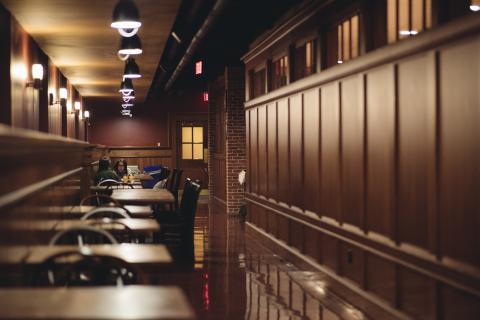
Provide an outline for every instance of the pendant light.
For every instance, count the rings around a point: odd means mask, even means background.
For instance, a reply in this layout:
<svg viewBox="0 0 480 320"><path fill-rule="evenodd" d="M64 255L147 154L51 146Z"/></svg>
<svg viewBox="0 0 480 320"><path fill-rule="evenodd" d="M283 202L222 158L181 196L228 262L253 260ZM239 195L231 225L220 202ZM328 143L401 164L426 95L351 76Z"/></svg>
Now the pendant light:
<svg viewBox="0 0 480 320"><path fill-rule="evenodd" d="M129 79L139 78L141 77L140 70L138 66L133 58L129 58L126 62L123 77L126 79L131 78Z"/></svg>
<svg viewBox="0 0 480 320"><path fill-rule="evenodd" d="M132 80L128 78L127 78L122 81L119 91L120 92L124 95L126 95L128 96L135 92L134 91Z"/></svg>
<svg viewBox="0 0 480 320"><path fill-rule="evenodd" d="M480 11L480 0L471 0L470 9L470 10L475 12Z"/></svg>
<svg viewBox="0 0 480 320"><path fill-rule="evenodd" d="M143 52L141 43L140 38L137 36L139 35L135 35L131 37L122 37L121 42L120 48L118 52L118 54L125 55L137 55L142 53Z"/></svg>
<svg viewBox="0 0 480 320"><path fill-rule="evenodd" d="M132 0L120 0L114 8L111 26L112 28L116 28L120 34L124 37L131 37L135 35L138 31L141 26L138 9L137 8Z"/></svg>
<svg viewBox="0 0 480 320"><path fill-rule="evenodd" d="M123 95L122 98L125 103L128 103L136 98L135 97L134 95Z"/></svg>

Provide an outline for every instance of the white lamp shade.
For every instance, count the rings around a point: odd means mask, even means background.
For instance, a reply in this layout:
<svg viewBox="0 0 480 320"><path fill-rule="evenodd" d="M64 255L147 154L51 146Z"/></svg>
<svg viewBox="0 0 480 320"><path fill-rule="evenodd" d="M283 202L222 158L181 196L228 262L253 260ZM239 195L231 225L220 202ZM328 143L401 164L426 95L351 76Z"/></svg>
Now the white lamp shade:
<svg viewBox="0 0 480 320"><path fill-rule="evenodd" d="M44 73L43 66L40 64L33 64L32 67L32 78L35 79L39 80L43 80Z"/></svg>
<svg viewBox="0 0 480 320"><path fill-rule="evenodd" d="M80 101L75 101L74 106L74 107L76 111L80 111L81 109L81 105Z"/></svg>
<svg viewBox="0 0 480 320"><path fill-rule="evenodd" d="M60 99L67 99L68 97L68 92L66 88L60 88L59 92L60 96Z"/></svg>
<svg viewBox="0 0 480 320"><path fill-rule="evenodd" d="M71 113L72 111L72 103L71 101L67 101L66 106L68 112Z"/></svg>
<svg viewBox="0 0 480 320"><path fill-rule="evenodd" d="M90 112L87 110L85 110L84 113L84 118L88 119L89 117L90 119Z"/></svg>

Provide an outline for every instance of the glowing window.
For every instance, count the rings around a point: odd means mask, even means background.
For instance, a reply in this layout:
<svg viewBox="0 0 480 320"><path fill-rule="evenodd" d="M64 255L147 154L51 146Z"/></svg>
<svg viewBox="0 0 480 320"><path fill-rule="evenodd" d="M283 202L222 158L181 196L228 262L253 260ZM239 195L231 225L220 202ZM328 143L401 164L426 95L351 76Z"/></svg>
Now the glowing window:
<svg viewBox="0 0 480 320"><path fill-rule="evenodd" d="M387 28L388 36L388 43L393 43L401 39L416 35L420 32L431 27L432 21L432 0L412 0L408 1L402 0L388 0L387 7L387 16L388 24Z"/></svg>
<svg viewBox="0 0 480 320"><path fill-rule="evenodd" d="M360 16L356 15L344 21L337 26L338 37L338 41L337 63L340 64L359 56L359 46L360 42L359 29L359 17Z"/></svg>
<svg viewBox="0 0 480 320"><path fill-rule="evenodd" d="M182 129L182 159L187 160L204 160L203 147L203 127L184 126Z"/></svg>

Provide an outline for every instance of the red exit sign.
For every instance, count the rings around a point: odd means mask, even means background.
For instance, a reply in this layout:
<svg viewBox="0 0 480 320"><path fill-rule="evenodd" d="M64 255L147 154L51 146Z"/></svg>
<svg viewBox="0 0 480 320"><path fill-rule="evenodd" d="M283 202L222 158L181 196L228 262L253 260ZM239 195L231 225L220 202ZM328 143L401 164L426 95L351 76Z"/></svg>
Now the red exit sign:
<svg viewBox="0 0 480 320"><path fill-rule="evenodd" d="M198 75L202 74L202 61L197 61L195 64L195 74Z"/></svg>

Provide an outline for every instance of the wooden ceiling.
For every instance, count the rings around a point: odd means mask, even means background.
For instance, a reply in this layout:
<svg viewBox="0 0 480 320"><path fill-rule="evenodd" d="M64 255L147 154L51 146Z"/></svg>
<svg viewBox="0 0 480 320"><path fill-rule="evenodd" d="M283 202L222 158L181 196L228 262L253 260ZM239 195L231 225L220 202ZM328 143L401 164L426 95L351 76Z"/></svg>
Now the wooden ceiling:
<svg viewBox="0 0 480 320"><path fill-rule="evenodd" d="M113 9L118 0L0 0L25 29L36 41L53 62L80 92L82 96L94 98L120 98L118 90L122 77L124 62L120 61L116 54L120 43L120 36L116 30L110 27ZM165 45L175 19L181 0L135 0L141 16L142 26L138 33L142 41L143 53L136 60L141 70L143 77L134 81L135 90L138 98L143 100L148 91Z"/></svg>

